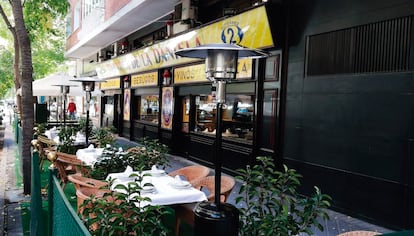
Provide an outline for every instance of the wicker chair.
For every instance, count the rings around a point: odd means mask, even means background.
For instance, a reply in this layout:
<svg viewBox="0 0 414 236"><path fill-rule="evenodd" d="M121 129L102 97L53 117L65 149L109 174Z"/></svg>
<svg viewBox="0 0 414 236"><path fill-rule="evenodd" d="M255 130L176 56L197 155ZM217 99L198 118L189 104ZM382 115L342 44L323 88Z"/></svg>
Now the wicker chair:
<svg viewBox="0 0 414 236"><path fill-rule="evenodd" d="M84 202L85 200L90 198L93 196L97 198L103 198L106 193L110 193L112 191L108 189L101 189L85 187L80 187L80 188L76 190L77 202L77 208L78 214L82 216L83 218L83 210L89 206L87 204L85 207ZM98 223L95 223L91 226L90 230L94 231L99 227ZM90 217L92 218L97 217L91 213ZM113 200L108 197L108 201ZM89 208L91 207L90 205Z"/></svg>
<svg viewBox="0 0 414 236"><path fill-rule="evenodd" d="M82 175L78 173L76 174L68 175L68 180L72 182L77 190L82 188L83 187L93 188L98 189L102 189L102 187L108 186L108 183L103 181L82 176Z"/></svg>
<svg viewBox="0 0 414 236"><path fill-rule="evenodd" d="M90 171L89 167L84 165L84 163L80 160L76 158L76 155L61 152L57 152L57 159L55 163L60 179L62 185L62 189L65 189L66 185L68 181L68 175L71 174L78 173L84 175L88 175L89 171Z"/></svg>
<svg viewBox="0 0 414 236"><path fill-rule="evenodd" d="M93 196L97 198L101 198L103 197L105 193L109 193L112 191L108 189L101 189L85 187L80 187L80 188L76 190L77 202L78 212L81 213L82 213L83 210L82 205L86 199L92 198L90 197Z"/></svg>
<svg viewBox="0 0 414 236"><path fill-rule="evenodd" d="M213 176L208 176L206 177L198 180L192 185L196 188L200 190L204 189L204 188L208 190L209 194L207 197L209 201L214 201L215 191L215 177ZM221 176L221 184L220 201L222 202L226 202L231 192L235 185L235 179L229 176Z"/></svg>
<svg viewBox="0 0 414 236"><path fill-rule="evenodd" d="M371 231L350 231L348 232L343 233L337 235L339 236L371 236L380 235L382 234L377 232Z"/></svg>
<svg viewBox="0 0 414 236"><path fill-rule="evenodd" d="M139 147L132 147L128 149L127 150L126 152L138 153L140 151Z"/></svg>
<svg viewBox="0 0 414 236"><path fill-rule="evenodd" d="M178 205L174 206L176 214L175 231L176 236L180 235L179 234L179 227L182 221L184 221L190 225L194 225L194 209L197 204L193 203L191 204L186 204ZM208 190L209 194L206 198L210 201L214 201L215 189L215 176L209 176L196 180L193 185L197 189L201 190L205 188ZM229 176L221 176L221 183L220 202L226 202L231 192L235 185L235 179Z"/></svg>
<svg viewBox="0 0 414 236"><path fill-rule="evenodd" d="M198 165L194 165L192 166L188 166L181 168L169 173L170 176L174 177L177 175L185 176L190 183L192 184L203 178L208 176L210 172L210 169L204 166Z"/></svg>

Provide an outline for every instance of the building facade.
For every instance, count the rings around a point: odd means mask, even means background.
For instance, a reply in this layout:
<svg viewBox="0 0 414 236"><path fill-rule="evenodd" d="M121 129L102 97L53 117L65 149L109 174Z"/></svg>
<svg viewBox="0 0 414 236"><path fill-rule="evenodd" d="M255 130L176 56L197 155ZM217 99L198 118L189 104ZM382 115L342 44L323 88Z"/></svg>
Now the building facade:
<svg viewBox="0 0 414 236"><path fill-rule="evenodd" d="M156 138L169 145L172 152L206 165L213 165L212 158L215 128L215 106L212 85L205 77L205 61L178 57L173 53L178 49L211 43L234 43L251 48L262 49L270 54L264 59L244 59L239 61L237 79L227 86L223 122L222 158L224 170L231 174L237 173L237 169L253 163L257 155L272 155L278 165L285 164L303 174L301 191L305 194L310 193L315 185L333 198L333 207L338 210L394 229L413 228L414 224L409 218L414 206L411 200L414 194L414 177L409 168L414 163L413 32L414 3L407 0L330 1L326 0L263 1L138 1L71 0L66 56L77 61L78 76L92 75L108 81L99 85L104 94L100 100L101 126L114 126L122 136L135 140L145 137Z"/></svg>

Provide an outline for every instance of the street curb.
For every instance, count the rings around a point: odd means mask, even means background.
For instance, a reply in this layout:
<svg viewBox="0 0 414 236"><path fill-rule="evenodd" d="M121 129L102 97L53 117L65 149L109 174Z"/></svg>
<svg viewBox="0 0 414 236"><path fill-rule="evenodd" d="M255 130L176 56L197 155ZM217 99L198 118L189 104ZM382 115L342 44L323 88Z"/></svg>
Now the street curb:
<svg viewBox="0 0 414 236"><path fill-rule="evenodd" d="M0 204L1 214L0 219L1 235L23 235L23 231L20 202L24 201L28 202L31 199L23 195L23 188L16 185L16 170L15 166L16 164L15 160L17 153L15 142L11 126L0 126L0 143L1 147L0 160Z"/></svg>

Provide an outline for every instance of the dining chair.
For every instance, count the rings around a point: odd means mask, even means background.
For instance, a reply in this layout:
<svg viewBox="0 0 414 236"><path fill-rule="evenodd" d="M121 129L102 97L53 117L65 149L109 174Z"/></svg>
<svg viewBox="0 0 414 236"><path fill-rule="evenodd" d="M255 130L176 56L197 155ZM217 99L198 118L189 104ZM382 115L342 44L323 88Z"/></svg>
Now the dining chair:
<svg viewBox="0 0 414 236"><path fill-rule="evenodd" d="M194 225L194 210L196 203L177 205L174 207L176 214L176 220L175 231L176 229L175 235L177 236L179 235L180 227L181 222L183 221L192 226ZM201 178L194 182L193 186L197 189L202 191L207 189L208 195L207 197L208 201L214 201L215 193L215 176L205 176L207 177ZM231 192L235 185L235 181L233 177L227 176L221 176L220 202L226 202Z"/></svg>
<svg viewBox="0 0 414 236"><path fill-rule="evenodd" d="M108 182L106 182L99 180L91 178L85 177L78 173L74 174L68 175L68 180L74 184L77 190L83 187L93 188L97 189L101 189L104 187L108 186Z"/></svg>
<svg viewBox="0 0 414 236"><path fill-rule="evenodd" d="M105 194L107 194L111 192L111 190L107 189L101 189L85 187L81 187L78 189L76 189L77 203L77 211L79 215L83 218L84 218L83 213L84 209L89 207L90 208L92 207L91 206L87 204L86 205L84 204L85 200L92 198L92 195L95 198L103 198ZM90 228L90 230L95 231L99 227L98 223L94 223ZM97 216L93 214L89 214L90 218L92 219L96 217ZM108 201L114 200L110 197L106 197Z"/></svg>
<svg viewBox="0 0 414 236"><path fill-rule="evenodd" d="M76 158L76 155L61 152L57 152L57 160L55 161L55 165L58 171L58 174L62 185L62 189L65 189L66 185L68 181L68 175L78 173L84 175L88 175L89 171L89 168L80 160Z"/></svg>
<svg viewBox="0 0 414 236"><path fill-rule="evenodd" d="M193 183L197 182L200 179L208 176L210 172L210 169L207 167L199 165L194 165L190 166L187 166L176 170L169 173L170 176L175 177L176 175L185 176L190 183L194 186Z"/></svg>
<svg viewBox="0 0 414 236"><path fill-rule="evenodd" d="M208 201L214 201L215 191L215 176L209 176L202 178L194 182L193 186L197 189L202 190L207 190L209 194L208 195L207 197ZM222 202L226 202L231 192L235 185L235 181L233 177L227 176L221 176L220 200Z"/></svg>
<svg viewBox="0 0 414 236"><path fill-rule="evenodd" d="M366 231L359 230L355 231L351 231L342 233L337 235L338 236L370 236L381 235L381 233L372 231Z"/></svg>

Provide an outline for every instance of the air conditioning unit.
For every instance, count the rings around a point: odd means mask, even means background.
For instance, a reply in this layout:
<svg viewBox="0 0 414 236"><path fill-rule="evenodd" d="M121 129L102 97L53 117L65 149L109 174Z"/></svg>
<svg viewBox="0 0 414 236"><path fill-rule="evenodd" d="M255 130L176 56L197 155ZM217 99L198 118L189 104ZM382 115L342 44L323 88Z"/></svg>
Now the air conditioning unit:
<svg viewBox="0 0 414 236"><path fill-rule="evenodd" d="M182 6L181 11L181 20L186 20L190 19L194 20L197 19L198 9L197 4L198 6L198 1L192 0L182 0L181 2Z"/></svg>
<svg viewBox="0 0 414 236"><path fill-rule="evenodd" d="M176 5L175 4L174 13L174 17L173 34L176 34L184 31L189 29L190 27L190 23L191 19L193 21L197 19L198 9L197 4L198 6L198 1L192 0L182 0L181 2Z"/></svg>
<svg viewBox="0 0 414 236"><path fill-rule="evenodd" d="M190 24L189 24L182 22L178 22L173 25L173 34L177 34L184 31L188 30L190 28Z"/></svg>

